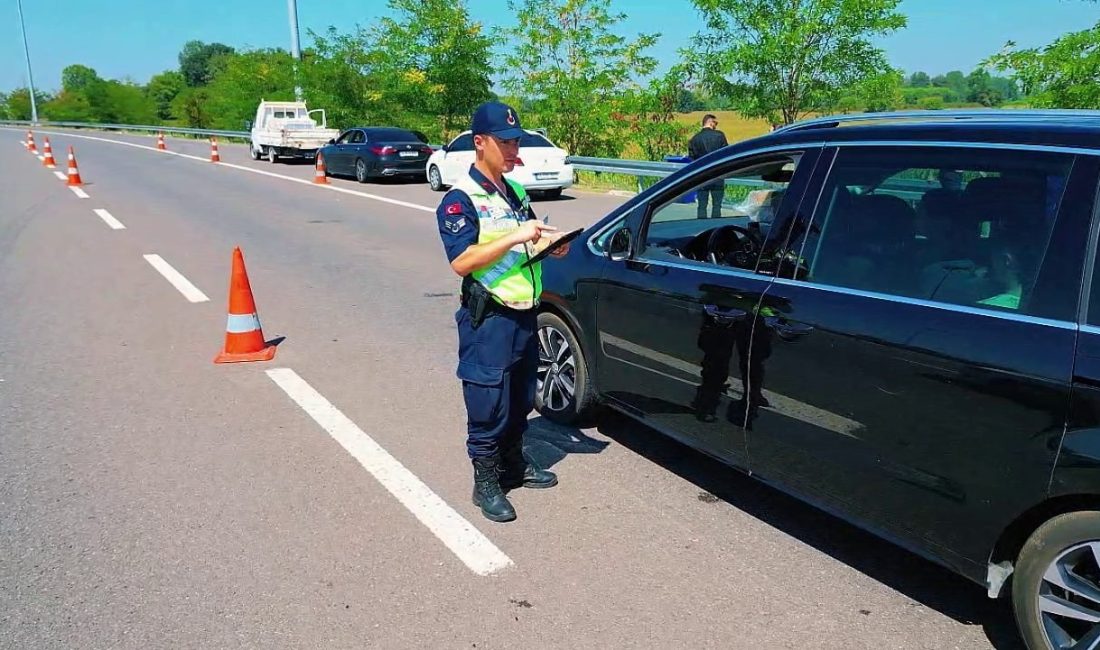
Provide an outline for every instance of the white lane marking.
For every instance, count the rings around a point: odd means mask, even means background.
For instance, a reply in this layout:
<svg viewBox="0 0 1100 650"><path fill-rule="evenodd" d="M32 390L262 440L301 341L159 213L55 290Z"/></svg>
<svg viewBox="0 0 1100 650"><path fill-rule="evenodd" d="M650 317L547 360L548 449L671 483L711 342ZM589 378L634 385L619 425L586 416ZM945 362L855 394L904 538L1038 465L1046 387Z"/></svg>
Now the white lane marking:
<svg viewBox="0 0 1100 650"><path fill-rule="evenodd" d="M512 560L469 522L447 504L426 485L290 368L267 369L266 374L324 429L471 570L480 575L488 575L514 564Z"/></svg>
<svg viewBox="0 0 1100 650"><path fill-rule="evenodd" d="M65 173L58 171L53 171L54 175L58 178L63 181L67 181L67 177Z"/></svg>
<svg viewBox="0 0 1100 650"><path fill-rule="evenodd" d="M73 191L73 192L77 197L83 199L87 199L91 197L79 187L75 186L70 186L69 189Z"/></svg>
<svg viewBox="0 0 1100 650"><path fill-rule="evenodd" d="M437 210L433 207L420 205L386 197L344 188L333 185L318 185L313 183L311 179L302 179L226 162L221 162L218 166L231 168L243 171L306 185L323 190L332 191L356 196L413 209L433 213ZM128 142L90 136L80 135L64 132L42 131L42 133L116 144L176 156L209 164L209 158L190 155L168 150L159 150L155 147Z"/></svg>
<svg viewBox="0 0 1100 650"><path fill-rule="evenodd" d="M207 296L157 254L147 254L143 256L146 261L164 277L192 303L205 302L210 300Z"/></svg>
<svg viewBox="0 0 1100 650"><path fill-rule="evenodd" d="M38 155L37 157L39 161L40 161L44 162L45 158L45 156L43 155Z"/></svg>
<svg viewBox="0 0 1100 650"><path fill-rule="evenodd" d="M125 226L105 209L93 209L94 213L100 217L109 227L116 230L125 229Z"/></svg>
<svg viewBox="0 0 1100 650"><path fill-rule="evenodd" d="M22 140L18 142L25 150L27 147L26 142Z"/></svg>

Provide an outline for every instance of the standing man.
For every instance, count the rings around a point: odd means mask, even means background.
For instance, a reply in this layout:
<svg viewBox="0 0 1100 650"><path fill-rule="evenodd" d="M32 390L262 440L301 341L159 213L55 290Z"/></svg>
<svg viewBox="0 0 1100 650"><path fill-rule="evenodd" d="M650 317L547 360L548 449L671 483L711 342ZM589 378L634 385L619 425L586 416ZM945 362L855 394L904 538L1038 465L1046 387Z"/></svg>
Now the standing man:
<svg viewBox="0 0 1100 650"><path fill-rule="evenodd" d="M514 168L523 131L515 109L495 101L478 106L471 121L477 161L443 198L437 210L439 232L452 269L462 278L461 305L455 315L459 339L458 366L468 418L467 450L474 469L473 501L488 519L499 522L514 520L516 513L503 491L512 487L547 488L557 485L557 476L536 466L523 453L522 440L534 402L538 370L537 307L541 293L541 262L525 267L533 244L556 229L536 219L523 186L503 176ZM567 244L553 254L559 256L568 252Z"/></svg>
<svg viewBox="0 0 1100 650"><path fill-rule="evenodd" d="M716 128L718 123L716 116L712 114L706 114L702 121L702 128L689 142L688 148L689 156L692 160L696 160L714 151L724 148L728 145L725 134ZM707 218L707 207L708 199L711 204L711 218L717 218L721 216L721 209L724 196L724 180L719 179L714 182L700 187L697 194L697 218L702 219Z"/></svg>

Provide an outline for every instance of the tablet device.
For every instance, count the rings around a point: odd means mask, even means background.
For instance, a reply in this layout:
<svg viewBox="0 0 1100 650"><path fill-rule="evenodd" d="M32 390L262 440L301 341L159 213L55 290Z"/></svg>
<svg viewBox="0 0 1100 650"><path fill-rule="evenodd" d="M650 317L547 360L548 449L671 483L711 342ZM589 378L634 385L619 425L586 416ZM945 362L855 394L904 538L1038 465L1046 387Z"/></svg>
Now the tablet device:
<svg viewBox="0 0 1100 650"><path fill-rule="evenodd" d="M529 260L520 266L527 267L534 263L541 261L553 252L565 244L571 241L583 232L584 228L578 228L564 234L552 243L549 244L536 254L528 259Z"/></svg>

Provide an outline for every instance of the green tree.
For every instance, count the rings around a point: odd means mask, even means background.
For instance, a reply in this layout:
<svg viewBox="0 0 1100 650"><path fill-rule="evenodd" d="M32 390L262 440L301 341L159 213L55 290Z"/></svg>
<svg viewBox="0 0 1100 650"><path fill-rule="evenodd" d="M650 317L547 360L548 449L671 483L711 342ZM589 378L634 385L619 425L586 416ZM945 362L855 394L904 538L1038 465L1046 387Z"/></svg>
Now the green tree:
<svg viewBox="0 0 1100 650"><path fill-rule="evenodd" d="M97 84L101 83L102 80L94 69L80 64L74 64L68 66L62 70L61 76L62 86L63 90L71 92L86 92Z"/></svg>
<svg viewBox="0 0 1100 650"><path fill-rule="evenodd" d="M1046 108L1100 108L1100 22L1086 30L1068 33L1043 48L1019 49L1014 42L1009 41L1001 52L990 57L983 63L1011 73L1033 105Z"/></svg>
<svg viewBox="0 0 1100 650"><path fill-rule="evenodd" d="M664 156L684 152L692 128L678 121L676 116L685 91L685 74L681 69L675 68L662 77L652 80L647 87L629 90L624 94L617 110L611 116L620 125L619 129L627 134L627 138L639 147L647 160L661 160Z"/></svg>
<svg viewBox="0 0 1100 650"><path fill-rule="evenodd" d="M912 74L907 81L907 85L916 88L923 88L932 86L930 76L924 72L919 71Z"/></svg>
<svg viewBox="0 0 1100 650"><path fill-rule="evenodd" d="M145 91L156 107L157 117L161 120L172 120L171 106L173 99L187 86L183 76L179 71L169 70L153 76L147 85Z"/></svg>
<svg viewBox="0 0 1100 650"><path fill-rule="evenodd" d="M180 66L179 70L188 86L193 87L204 86L212 80L214 73L211 62L218 57L233 54L235 50L231 47L220 43L205 43L197 40L186 42L178 56Z"/></svg>
<svg viewBox="0 0 1100 650"><path fill-rule="evenodd" d="M42 107L42 113L48 116L50 120L59 121L90 122L96 121L96 115L86 95L81 92L72 92L63 89L59 94Z"/></svg>
<svg viewBox="0 0 1100 650"><path fill-rule="evenodd" d="M491 40L484 32L482 25L471 20L464 0L389 0L388 6L394 15L382 19L372 32L378 54L379 71L390 83L388 90L402 107L433 122L441 121L441 135L449 136L465 127L475 107L490 98L490 76ZM433 123L431 131L440 130Z"/></svg>
<svg viewBox="0 0 1100 650"><path fill-rule="evenodd" d="M30 93L26 87L16 88L6 95L5 103L2 107L6 115L6 119L24 121L30 120L32 116ZM38 107L43 107L51 99L48 95L40 91L36 91L35 96ZM39 118L48 117L44 112Z"/></svg>
<svg viewBox="0 0 1100 650"><path fill-rule="evenodd" d="M903 76L900 70L888 70L863 79L856 87L856 95L860 100L865 111L872 112L884 112L898 109L904 104L902 93Z"/></svg>
<svg viewBox="0 0 1100 650"><path fill-rule="evenodd" d="M176 117L177 121L188 127L195 128L210 128L212 121L211 113L208 108L209 98L208 91L203 88L186 88L178 94L171 104L171 112Z"/></svg>
<svg viewBox="0 0 1100 650"><path fill-rule="evenodd" d="M993 88L992 78L989 72L982 68L977 68L968 75L967 80L968 93L967 94L967 101L981 104L982 106L991 107L997 106L1003 103L1003 99L999 92Z"/></svg>
<svg viewBox="0 0 1100 650"><path fill-rule="evenodd" d="M232 130L241 129L244 121L252 118L261 99L280 101L294 101L294 61L289 53L280 49L261 49L242 52L220 58L216 66L213 77L205 89L207 100L203 107L213 128Z"/></svg>
<svg viewBox="0 0 1100 650"><path fill-rule="evenodd" d="M525 115L526 124L546 127L557 143L575 155L620 155L621 139L615 132L617 125L612 118L613 106L636 79L651 74L658 62L645 52L658 41L658 34L641 34L631 40L615 32L627 15L610 11L610 0L523 0L522 4L509 0L509 7L516 12L516 26L507 32L507 48L504 52L503 85L512 95L529 99L533 115Z"/></svg>
<svg viewBox="0 0 1100 650"><path fill-rule="evenodd" d="M316 108L325 108L331 124L348 126L358 123L382 122L378 104L383 97L377 86L379 81L372 71L371 58L363 46L372 38L367 30L358 27L355 33L344 35L331 26L323 35L312 31L308 32L313 41L312 47L303 53L303 59L300 66L302 86L308 102Z"/></svg>
<svg viewBox="0 0 1100 650"><path fill-rule="evenodd" d="M788 124L811 112L825 111L833 107L846 89L890 69L883 52L872 44L872 39L892 33L906 25L906 18L896 11L900 0L788 0L784 2L761 2L757 0L692 0L704 17L707 30L694 37L692 48L683 52L684 58L704 84L715 93L735 98L741 111L751 117L781 116L782 121Z"/></svg>

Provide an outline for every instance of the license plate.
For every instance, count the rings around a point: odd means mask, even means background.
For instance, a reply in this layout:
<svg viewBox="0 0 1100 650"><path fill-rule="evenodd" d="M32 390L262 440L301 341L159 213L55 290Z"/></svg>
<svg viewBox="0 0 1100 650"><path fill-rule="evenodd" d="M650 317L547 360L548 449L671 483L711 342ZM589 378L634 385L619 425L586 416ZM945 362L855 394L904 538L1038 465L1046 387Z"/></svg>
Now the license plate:
<svg viewBox="0 0 1100 650"><path fill-rule="evenodd" d="M537 180L542 180L553 179L558 177L558 173L543 172L545 173L535 173L534 175Z"/></svg>
<svg viewBox="0 0 1100 650"><path fill-rule="evenodd" d="M413 151L403 151L399 152L399 156L403 158L415 158L419 156L419 152Z"/></svg>

